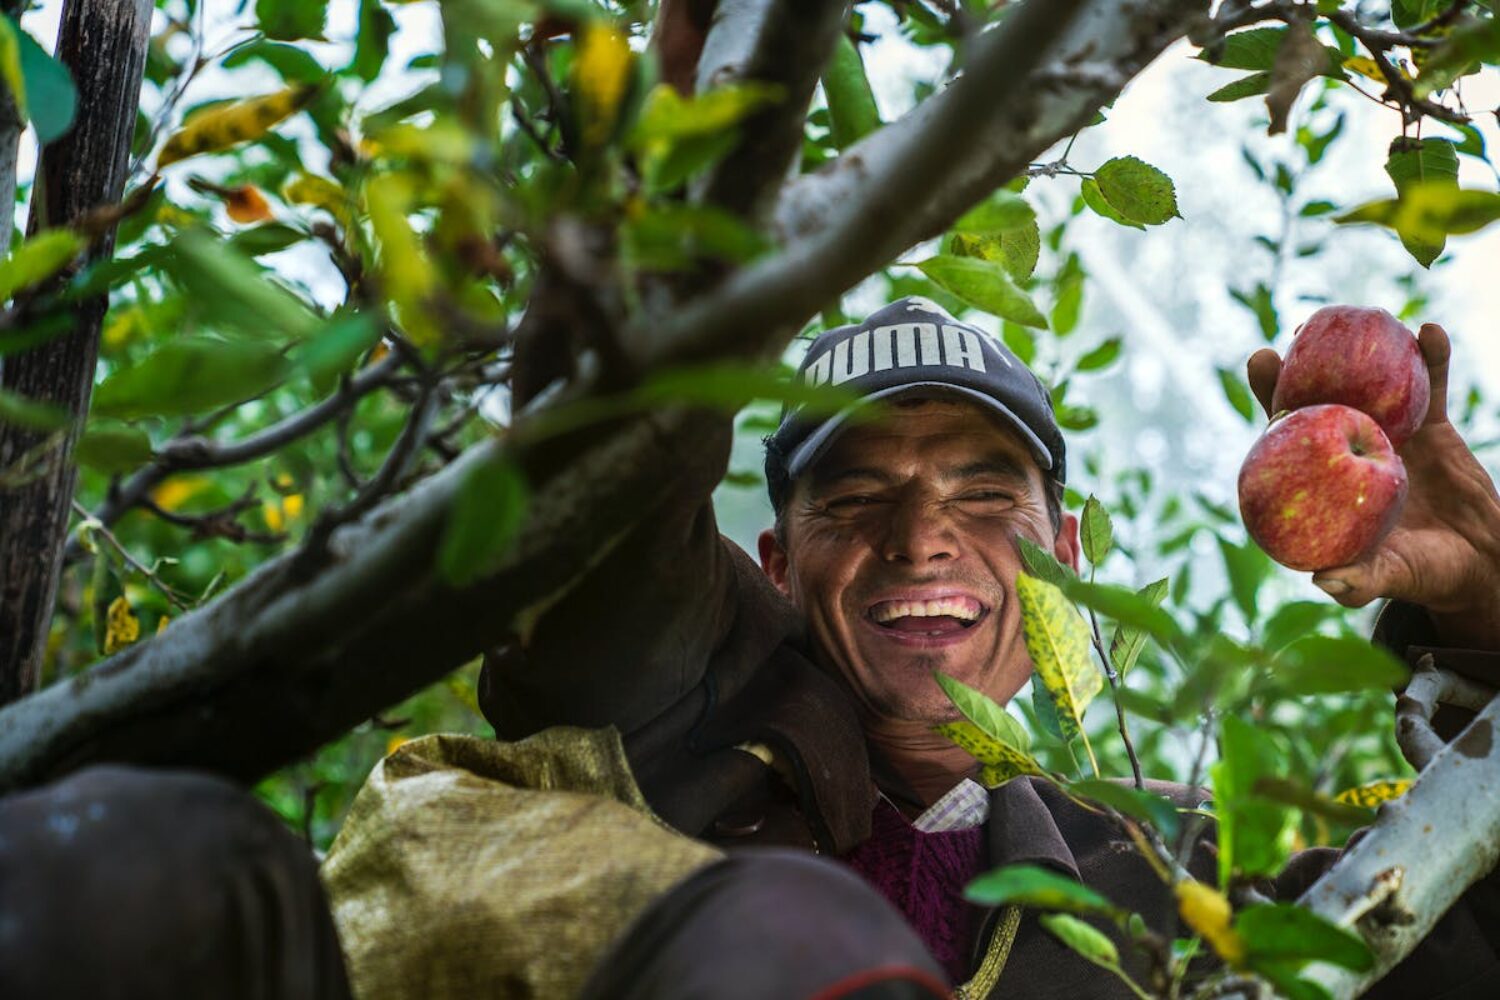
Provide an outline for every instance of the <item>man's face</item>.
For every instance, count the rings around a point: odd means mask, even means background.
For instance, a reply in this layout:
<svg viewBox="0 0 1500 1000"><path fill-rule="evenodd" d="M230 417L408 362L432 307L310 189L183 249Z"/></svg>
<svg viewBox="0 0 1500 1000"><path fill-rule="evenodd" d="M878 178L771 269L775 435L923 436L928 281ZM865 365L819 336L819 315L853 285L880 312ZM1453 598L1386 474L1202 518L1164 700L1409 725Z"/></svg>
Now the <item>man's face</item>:
<svg viewBox="0 0 1500 1000"><path fill-rule="evenodd" d="M1022 566L1016 536L1024 535L1076 566L1076 520L1069 514L1058 537L1050 525L1041 472L1021 439L972 404L941 399L900 403L879 423L853 427L843 432L816 465L796 482L785 512L785 548L767 531L760 539L762 565L773 581L804 612L823 655L841 674L869 712L888 719L943 721L957 714L931 675L938 669L1005 702L1026 682L1033 667L1024 646L1014 584Z"/></svg>

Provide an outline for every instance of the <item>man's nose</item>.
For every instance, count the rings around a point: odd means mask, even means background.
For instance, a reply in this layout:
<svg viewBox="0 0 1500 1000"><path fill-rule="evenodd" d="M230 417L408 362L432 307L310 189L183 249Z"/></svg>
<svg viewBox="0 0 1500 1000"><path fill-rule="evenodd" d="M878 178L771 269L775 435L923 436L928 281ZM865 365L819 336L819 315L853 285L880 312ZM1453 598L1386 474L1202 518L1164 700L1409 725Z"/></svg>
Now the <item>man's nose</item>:
<svg viewBox="0 0 1500 1000"><path fill-rule="evenodd" d="M915 565L958 558L960 552L950 515L939 506L915 500L909 500L893 505L882 548L882 557L889 562L906 562Z"/></svg>

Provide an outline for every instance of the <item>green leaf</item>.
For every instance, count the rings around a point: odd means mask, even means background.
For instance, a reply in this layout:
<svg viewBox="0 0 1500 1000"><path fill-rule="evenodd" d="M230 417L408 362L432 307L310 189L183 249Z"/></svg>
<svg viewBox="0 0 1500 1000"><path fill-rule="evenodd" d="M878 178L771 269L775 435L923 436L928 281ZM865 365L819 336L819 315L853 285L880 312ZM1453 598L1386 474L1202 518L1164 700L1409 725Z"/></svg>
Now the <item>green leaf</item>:
<svg viewBox="0 0 1500 1000"><path fill-rule="evenodd" d="M1176 621L1147 594L1148 587L1139 593L1119 585L1093 582L1071 577L1058 586L1068 598L1109 618L1128 626L1144 630L1147 634L1169 648L1183 641L1183 633Z"/></svg>
<svg viewBox="0 0 1500 1000"><path fill-rule="evenodd" d="M1218 103L1228 103L1268 93L1272 79L1271 72L1257 72L1230 82L1207 95L1207 101Z"/></svg>
<svg viewBox="0 0 1500 1000"><path fill-rule="evenodd" d="M1031 701L1037 724L1049 735L1065 743L1070 741L1077 733L1066 733L1058 715L1056 704L1044 685L1034 680L1031 685Z"/></svg>
<svg viewBox="0 0 1500 1000"><path fill-rule="evenodd" d="M381 328L368 316L360 313L336 317L321 331L305 341L293 355L293 362L305 370L316 392L323 394L333 387L335 380L350 369L364 353L376 344L381 336Z"/></svg>
<svg viewBox="0 0 1500 1000"><path fill-rule="evenodd" d="M379 73L388 55L390 39L396 28L394 19L379 0L360 0L359 14L355 53L351 66L357 76L367 83L373 81Z"/></svg>
<svg viewBox="0 0 1500 1000"><path fill-rule="evenodd" d="M994 787L1019 776L1042 774L1041 768L1030 754L986 732L972 722L963 721L940 723L933 726L934 731L944 736L971 755L982 764L980 782L988 787Z"/></svg>
<svg viewBox="0 0 1500 1000"><path fill-rule="evenodd" d="M1257 795L1271 801L1288 805L1335 822L1356 826L1368 825L1374 818L1373 810L1337 800L1321 794L1299 780L1267 776L1257 780L1252 790Z"/></svg>
<svg viewBox="0 0 1500 1000"><path fill-rule="evenodd" d="M1248 422L1254 422L1255 403L1248 387L1236 371L1219 366L1217 372L1226 398L1234 410Z"/></svg>
<svg viewBox="0 0 1500 1000"><path fill-rule="evenodd" d="M1392 690L1404 683L1409 676L1408 668L1386 651L1357 636L1336 636L1310 635L1290 644L1278 655L1274 669L1276 683L1295 694L1317 694L1364 690Z"/></svg>
<svg viewBox="0 0 1500 1000"><path fill-rule="evenodd" d="M1032 276L1039 259L1040 243L1040 229L1034 220L1030 225L1003 232L999 235L1001 262L1014 280L1018 282L1024 282Z"/></svg>
<svg viewBox="0 0 1500 1000"><path fill-rule="evenodd" d="M1112 521L1108 512L1092 493L1084 505L1081 521L1081 542L1083 551L1090 564L1096 566L1103 561L1112 547L1113 537Z"/></svg>
<svg viewBox="0 0 1500 1000"><path fill-rule="evenodd" d="M1002 188L963 216L952 226L955 232L973 235L994 235L1028 226L1036 221L1035 210L1021 195Z"/></svg>
<svg viewBox="0 0 1500 1000"><path fill-rule="evenodd" d="M1295 641L1313 633L1319 625L1340 613L1339 606L1317 601L1293 601L1279 606L1266 621L1261 631L1261 643L1267 651L1275 652Z"/></svg>
<svg viewBox="0 0 1500 1000"><path fill-rule="evenodd" d="M1325 200L1313 200L1306 203L1298 212L1299 216L1308 218L1319 217L1338 210L1338 205L1333 202Z"/></svg>
<svg viewBox="0 0 1500 1000"><path fill-rule="evenodd" d="M75 448L75 458L82 465L105 474L114 475L132 471L152 459L154 452L149 436L141 429L114 420L91 420Z"/></svg>
<svg viewBox="0 0 1500 1000"><path fill-rule="evenodd" d="M1443 123L1459 132L1463 138L1455 146L1456 152L1466 155L1474 156L1487 161L1486 146L1482 133L1473 125L1464 123Z"/></svg>
<svg viewBox="0 0 1500 1000"><path fill-rule="evenodd" d="M1269 578L1274 569L1272 562L1258 546L1252 543L1237 545L1220 535L1218 541L1229 579L1232 596L1248 624L1255 622L1259 615L1258 596L1261 585Z"/></svg>
<svg viewBox="0 0 1500 1000"><path fill-rule="evenodd" d="M1500 21L1493 17L1485 18L1464 18L1452 29L1442 43L1425 55L1419 75L1413 84L1414 95L1419 98L1425 98L1440 90L1446 89L1459 78L1479 70L1483 63L1494 63L1500 59Z"/></svg>
<svg viewBox="0 0 1500 1000"><path fill-rule="evenodd" d="M1094 178L1108 203L1128 219L1149 225L1162 224L1179 215L1175 198L1175 188L1170 178L1160 170L1134 157L1127 156L1111 159L1099 167Z"/></svg>
<svg viewBox="0 0 1500 1000"><path fill-rule="evenodd" d="M300 339L312 333L320 324L319 318L295 295L270 279L262 269L229 245L200 230L189 230L173 241L166 268L193 298L194 306L208 318L223 327L274 340Z"/></svg>
<svg viewBox="0 0 1500 1000"><path fill-rule="evenodd" d="M1170 726L1178 721L1171 707L1165 703L1142 692L1121 686L1116 692L1115 696L1120 705L1128 712L1164 726Z"/></svg>
<svg viewBox="0 0 1500 1000"><path fill-rule="evenodd" d="M629 138L631 147L650 153L656 152L656 144L687 138L718 134L732 128L753 112L782 98L779 88L748 82L716 88L690 98L683 97L670 85L658 84L647 96Z"/></svg>
<svg viewBox="0 0 1500 1000"><path fill-rule="evenodd" d="M881 126L880 114L858 48L846 33L840 32L829 62L822 75L823 90L827 103L832 136L835 147L843 151L858 140Z"/></svg>
<svg viewBox="0 0 1500 1000"><path fill-rule="evenodd" d="M328 72L309 52L297 46L260 38L235 48L223 61L224 68L234 68L256 59L265 63L276 71L286 83L317 83L327 78Z"/></svg>
<svg viewBox="0 0 1500 1000"><path fill-rule="evenodd" d="M1052 330L1059 337L1066 336L1076 329L1080 318L1084 285L1084 273L1076 255L1070 254L1061 272L1056 278L1056 297L1050 318Z"/></svg>
<svg viewBox="0 0 1500 1000"><path fill-rule="evenodd" d="M1086 205L1096 214L1120 225L1141 230L1145 229L1144 225L1128 218L1113 207L1100 191L1097 181L1091 177L1082 178L1080 186L1080 193Z"/></svg>
<svg viewBox="0 0 1500 1000"><path fill-rule="evenodd" d="M1026 646L1040 678L1052 696L1065 731L1070 723L1079 729L1088 705L1103 686L1103 677L1092 661L1088 626L1062 592L1054 585L1022 572L1017 578L1016 588Z"/></svg>
<svg viewBox="0 0 1500 1000"><path fill-rule="evenodd" d="M766 250L768 245L762 236L733 214L711 206L662 204L654 206L638 217L630 220L622 228L622 237L631 261L639 267L655 270L679 270L700 266L704 260L710 259L733 263L744 263Z"/></svg>
<svg viewBox="0 0 1500 1000"><path fill-rule="evenodd" d="M4 82L6 90L11 94L19 116L24 120L27 109L24 74L21 66L20 45L20 38L23 33L18 24L8 16L0 17L0 77Z"/></svg>
<svg viewBox="0 0 1500 1000"><path fill-rule="evenodd" d="M1435 243L1447 235L1473 233L1500 218L1500 193L1476 190L1458 189L1439 181L1411 184L1399 198L1370 202L1335 218L1335 222L1342 224L1372 223L1389 227L1404 235Z"/></svg>
<svg viewBox="0 0 1500 1000"><path fill-rule="evenodd" d="M1056 586L1062 587L1069 580L1076 579L1076 575L1071 568L1063 565L1053 553L1043 548L1025 536L1017 535L1017 540L1024 565L1029 573Z"/></svg>
<svg viewBox="0 0 1500 1000"><path fill-rule="evenodd" d="M285 249L307 238L308 234L291 226L281 223L272 222L240 230L230 237L227 245L235 252L248 257L256 257Z"/></svg>
<svg viewBox="0 0 1500 1000"><path fill-rule="evenodd" d="M1112 941L1100 931L1076 917L1063 913L1051 913L1040 916L1039 922L1045 929L1070 949L1092 963L1109 968L1118 967L1118 952Z"/></svg>
<svg viewBox="0 0 1500 1000"><path fill-rule="evenodd" d="M0 301L9 300L22 291L32 288L54 275L64 267L83 249L85 242L82 236L70 229L47 229L33 235L20 245L10 257L0 263Z"/></svg>
<svg viewBox="0 0 1500 1000"><path fill-rule="evenodd" d="M1070 783L1068 787L1069 792L1110 806L1122 813L1150 824L1169 842L1176 837L1179 823L1176 807L1168 800L1158 795L1114 781L1089 779Z"/></svg>
<svg viewBox="0 0 1500 1000"><path fill-rule="evenodd" d="M1003 707L987 695L938 670L935 677L939 685L962 714L983 732L1022 751L1030 750L1030 736L1024 727Z"/></svg>
<svg viewBox="0 0 1500 1000"><path fill-rule="evenodd" d="M1281 753L1267 731L1233 714L1225 714L1220 723L1220 760L1211 770L1219 819L1220 883L1227 884L1232 873L1238 871L1251 876L1277 874L1290 854L1298 815L1296 810L1255 796L1253 791L1257 781L1264 777L1281 777Z"/></svg>
<svg viewBox="0 0 1500 1000"><path fill-rule="evenodd" d="M1264 338L1268 343L1274 340L1279 333L1279 317L1275 308L1273 294L1270 289L1264 282L1259 282L1250 293L1235 289L1230 289L1230 295L1254 315Z"/></svg>
<svg viewBox="0 0 1500 1000"><path fill-rule="evenodd" d="M669 402L716 406L737 410L753 399L768 399L825 413L837 413L859 403L859 397L847 388L828 385L809 385L801 380L789 377L786 369L742 363L725 362L668 369L652 375L635 393L638 402L651 406Z"/></svg>
<svg viewBox="0 0 1500 1000"><path fill-rule="evenodd" d="M1112 915L1120 909L1099 893L1066 876L1039 866L1022 864L996 869L979 876L965 888L964 895L970 902L989 907L1017 904L1051 912Z"/></svg>
<svg viewBox="0 0 1500 1000"><path fill-rule="evenodd" d="M268 38L288 41L302 39L322 40L327 12L328 0L257 0L255 9L257 20L261 29Z"/></svg>
<svg viewBox="0 0 1500 1000"><path fill-rule="evenodd" d="M1117 626L1109 648L1109 659L1122 680L1134 665L1143 649L1147 634L1144 628L1121 623ZM1168 592L1168 578L1163 578L1149 584L1137 591L1137 595L1153 606L1159 607Z"/></svg>
<svg viewBox="0 0 1500 1000"><path fill-rule="evenodd" d="M1221 45L1200 51L1196 58L1223 68L1247 70L1270 70L1274 64L1277 52L1286 34L1286 27L1263 27L1235 32L1225 37Z"/></svg>
<svg viewBox="0 0 1500 1000"><path fill-rule="evenodd" d="M1123 339L1117 335L1107 339L1099 345L1081 356L1074 367L1079 371L1092 371L1106 369L1117 360L1122 353Z"/></svg>
<svg viewBox="0 0 1500 1000"><path fill-rule="evenodd" d="M1326 921L1309 910L1291 903L1274 903L1249 906L1237 913L1233 927L1247 946L1247 960L1252 967L1265 960L1318 960L1357 972L1369 971L1374 965L1374 957L1362 939Z"/></svg>
<svg viewBox="0 0 1500 1000"><path fill-rule="evenodd" d="M918 263L917 267L930 279L947 291L974 307L1025 326L1046 328L1046 321L1027 294L1014 283L1005 267L989 261L971 257L937 256Z"/></svg>
<svg viewBox="0 0 1500 1000"><path fill-rule="evenodd" d="M148 416L189 414L253 398L278 384L285 376L290 365L275 346L262 342L184 339L171 340L136 365L115 372L96 389L92 408L95 415L117 417L128 420Z"/></svg>
<svg viewBox="0 0 1500 1000"><path fill-rule="evenodd" d="M0 386L0 423L38 431L52 431L66 426L70 419L67 410L59 405L35 400Z"/></svg>
<svg viewBox="0 0 1500 1000"><path fill-rule="evenodd" d="M498 568L525 520L528 492L524 478L514 465L500 456L489 456L469 471L458 489L438 552L438 566L441 576L452 586L463 586Z"/></svg>
<svg viewBox="0 0 1500 1000"><path fill-rule="evenodd" d="M35 129L40 143L47 144L66 134L71 128L75 118L77 101L76 89L69 70L46 52L28 33L18 30L20 69L25 81L25 111Z"/></svg>
<svg viewBox="0 0 1500 1000"><path fill-rule="evenodd" d="M1458 160L1455 144L1445 139L1411 139L1399 137L1391 143L1385 168L1401 197L1414 185L1439 184L1458 190ZM1423 267L1429 267L1445 248L1446 237L1407 230L1398 227L1397 231L1405 248Z"/></svg>

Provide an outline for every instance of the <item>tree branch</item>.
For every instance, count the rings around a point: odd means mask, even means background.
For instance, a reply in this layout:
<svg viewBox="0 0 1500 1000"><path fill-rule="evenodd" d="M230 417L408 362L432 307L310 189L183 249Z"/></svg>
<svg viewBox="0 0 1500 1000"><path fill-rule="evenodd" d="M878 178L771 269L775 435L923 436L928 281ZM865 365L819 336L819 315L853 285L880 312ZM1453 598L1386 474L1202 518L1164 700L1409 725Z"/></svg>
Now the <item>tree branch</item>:
<svg viewBox="0 0 1500 1000"><path fill-rule="evenodd" d="M1152 0L1134 5L1091 0L1053 0L1047 4L1021 5L1003 24L975 38L969 68L947 90L926 100L905 118L864 138L825 169L792 182L779 200L774 216L784 244L783 251L730 277L709 295L638 323L625 331L625 350L639 371L721 356L754 356L779 349L808 315L913 244L940 233L967 208L1027 166L1049 147L1084 125L1099 106L1119 92L1094 79L1076 84L1055 76L1059 68L1083 61L1116 66L1120 85L1199 20L1207 8L1206 0ZM1039 75L1054 79L1047 86L1035 85Z"/></svg>
<svg viewBox="0 0 1500 1000"><path fill-rule="evenodd" d="M1462 734L1434 755L1411 789L1402 798L1384 804L1369 831L1298 900L1300 905L1362 936L1376 956L1375 966L1368 973L1357 973L1324 964L1312 965L1306 975L1338 998L1355 998L1410 953L1469 886L1491 871L1500 857L1500 750L1500 701L1492 699Z"/></svg>

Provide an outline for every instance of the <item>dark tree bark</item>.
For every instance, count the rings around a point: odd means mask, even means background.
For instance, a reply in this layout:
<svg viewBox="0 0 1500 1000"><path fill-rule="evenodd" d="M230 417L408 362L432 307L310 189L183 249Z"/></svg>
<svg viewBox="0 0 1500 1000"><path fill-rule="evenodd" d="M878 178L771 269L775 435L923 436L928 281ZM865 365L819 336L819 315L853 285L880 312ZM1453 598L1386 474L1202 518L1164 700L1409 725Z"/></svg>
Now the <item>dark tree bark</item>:
<svg viewBox="0 0 1500 1000"><path fill-rule="evenodd" d="M40 346L4 360L0 385L27 398L62 405L73 419L58 443L49 450L39 476L0 497L0 704L15 700L36 687L58 583L63 539L77 475L72 457L89 405L107 296L101 294L73 304L70 331ZM151 0L68 0L63 9L56 56L71 71L78 93L78 113L72 131L43 149L28 231L65 225L89 210L120 201L127 173L152 12ZM44 434L0 424L0 469L43 443ZM114 242L112 229L93 249L94 256L109 256Z"/></svg>

